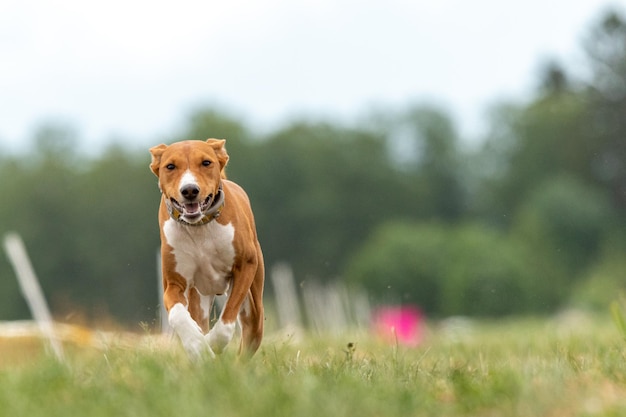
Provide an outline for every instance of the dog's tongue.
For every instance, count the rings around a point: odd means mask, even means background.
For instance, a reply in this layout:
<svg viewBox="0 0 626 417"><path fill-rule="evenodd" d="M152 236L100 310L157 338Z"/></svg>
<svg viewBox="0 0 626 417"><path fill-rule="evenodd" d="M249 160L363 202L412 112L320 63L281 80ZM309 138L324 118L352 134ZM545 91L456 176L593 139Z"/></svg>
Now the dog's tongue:
<svg viewBox="0 0 626 417"><path fill-rule="evenodd" d="M188 204L184 204L185 212L187 214L197 214L200 210L200 204L198 203L186 203Z"/></svg>

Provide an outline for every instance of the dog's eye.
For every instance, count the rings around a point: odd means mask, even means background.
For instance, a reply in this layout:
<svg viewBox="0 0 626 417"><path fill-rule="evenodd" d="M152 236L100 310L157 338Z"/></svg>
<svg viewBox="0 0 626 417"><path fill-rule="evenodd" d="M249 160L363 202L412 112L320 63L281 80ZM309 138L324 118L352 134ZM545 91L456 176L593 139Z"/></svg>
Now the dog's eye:
<svg viewBox="0 0 626 417"><path fill-rule="evenodd" d="M207 160L204 160L202 163L203 166L208 167L210 164L211 166L211 161Z"/></svg>
<svg viewBox="0 0 626 417"><path fill-rule="evenodd" d="M173 170L175 169L175 165L171 163L169 164L165 167L169 170Z"/></svg>

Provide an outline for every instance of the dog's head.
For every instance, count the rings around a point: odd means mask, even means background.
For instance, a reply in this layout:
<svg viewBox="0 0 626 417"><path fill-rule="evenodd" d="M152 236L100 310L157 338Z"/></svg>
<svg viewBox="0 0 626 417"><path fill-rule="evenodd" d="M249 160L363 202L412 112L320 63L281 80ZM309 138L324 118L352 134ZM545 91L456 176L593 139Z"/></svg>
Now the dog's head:
<svg viewBox="0 0 626 417"><path fill-rule="evenodd" d="M165 198L180 214L182 219L186 222L192 224L200 222L204 215L210 208L219 191L222 178L225 178L225 168L229 158L224 146L225 140L209 139L205 142L193 140L178 142L168 146L163 144L151 148L152 161L149 167L159 180L159 187Z"/></svg>

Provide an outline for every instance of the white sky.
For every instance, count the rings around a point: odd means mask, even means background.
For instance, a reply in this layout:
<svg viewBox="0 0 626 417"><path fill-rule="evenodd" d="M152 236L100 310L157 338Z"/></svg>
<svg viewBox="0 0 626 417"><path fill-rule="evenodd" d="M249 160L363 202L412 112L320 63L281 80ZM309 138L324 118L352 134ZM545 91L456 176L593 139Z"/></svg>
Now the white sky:
<svg viewBox="0 0 626 417"><path fill-rule="evenodd" d="M353 119L372 105L400 108L412 102L431 101L445 105L467 136L477 131L488 105L503 97L523 98L534 86L542 63L555 56L576 69L582 38L608 4L626 6L626 0L608 2L589 0L434 0L300 0L179 0L175 1L147 0L1 0L0 5L0 149L21 149L41 122L59 119L77 128L85 149L98 148L113 137L127 138L134 146L159 143L181 127L191 110L204 103L226 108L253 126L272 128L297 115L318 115Z"/></svg>

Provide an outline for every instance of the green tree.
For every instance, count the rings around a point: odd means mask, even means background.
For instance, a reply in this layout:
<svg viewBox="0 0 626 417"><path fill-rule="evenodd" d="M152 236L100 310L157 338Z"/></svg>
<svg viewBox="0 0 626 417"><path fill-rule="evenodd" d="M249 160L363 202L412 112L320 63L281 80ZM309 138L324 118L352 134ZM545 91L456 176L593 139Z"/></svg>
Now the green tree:
<svg viewBox="0 0 626 417"><path fill-rule="evenodd" d="M574 284L570 297L570 303L577 308L582 308L594 311L605 312L610 304L626 294L626 260L623 255L626 250L626 237L614 229L606 238L602 246L601 252L590 267L585 271L583 276Z"/></svg>
<svg viewBox="0 0 626 417"><path fill-rule="evenodd" d="M480 156L483 168L488 170L485 176L486 185L483 203L481 209L499 219L513 219L517 207L524 202L535 187L553 176L565 174L589 179L589 153L592 149L586 101L580 94L573 92L562 92L541 97L527 106L503 105L493 112L493 130L485 145L484 154Z"/></svg>
<svg viewBox="0 0 626 417"><path fill-rule="evenodd" d="M103 319L102 313L122 321L148 321L154 318L157 303L156 252L158 245L158 227L156 221L158 202L158 191L155 180L148 170L148 155L137 157L117 148L112 148L100 158L92 159L77 153L75 131L56 126L46 126L38 131L32 154L1 161L0 170L13 181L3 181L0 189L12 198L1 205L0 233L15 231L22 235L45 294L56 314L65 317L72 314L85 315L93 319ZM6 263L0 263L0 269L7 282L2 285L10 291L0 293L2 318L24 318L28 315L16 285L15 276Z"/></svg>
<svg viewBox="0 0 626 417"><path fill-rule="evenodd" d="M341 267L346 253L352 252L382 219L411 211L402 201L408 190L391 165L383 139L367 132L339 127L324 123L295 123L267 137L259 146L254 147L254 157L247 166L248 174L241 174L253 201L261 240L271 265L272 261L286 260L293 263L296 271L303 275L309 274L322 279L333 278Z"/></svg>
<svg viewBox="0 0 626 417"><path fill-rule="evenodd" d="M23 181L23 168L16 157L5 157L0 157L0 177L6 180L0 181L0 195L5 196L0 207L0 237L4 237L6 233L14 231L21 215L21 206L24 194L30 194L30 184ZM28 310L24 300L21 296L16 277L4 253L0 257L0 320L8 320L23 319L28 317Z"/></svg>
<svg viewBox="0 0 626 417"><path fill-rule="evenodd" d="M590 122L593 134L589 137L594 146L588 154L592 174L594 179L611 190L613 198L623 211L626 207L626 129L626 74L626 21L622 14L615 11L608 11L592 30L584 45L587 54L591 75L588 92L588 97L590 104Z"/></svg>
<svg viewBox="0 0 626 417"><path fill-rule="evenodd" d="M467 167L460 148L460 139L453 122L447 113L443 110L431 105L414 105L399 113L387 115L379 114L374 117L379 122L377 127L387 139L388 145L392 151L392 161L396 169L404 174L404 179L410 183L411 193L405 196L407 204L414 208L413 216L417 218L438 219L444 221L456 221L466 214L468 198Z"/></svg>
<svg viewBox="0 0 626 417"><path fill-rule="evenodd" d="M119 146L112 146L99 158L92 161L88 169L76 176L77 187L80 198L75 203L80 214L74 219L76 231L73 237L76 246L72 255L80 264L80 273L66 279L69 285L64 296L75 302L86 297L91 306L104 313L134 321L148 321L154 317L158 303L156 259L159 242L157 215L159 200L159 193L156 179L148 169L149 157L146 152L140 156L129 153Z"/></svg>
<svg viewBox="0 0 626 417"><path fill-rule="evenodd" d="M365 243L348 264L345 273L347 282L365 288L376 303L409 303L419 305L426 313L437 316L455 315L496 316L525 312L542 312L555 310L561 301L554 296L553 282L540 267L538 256L530 247L497 231L473 224L452 227L440 224L400 223L390 223L382 226Z"/></svg>
<svg viewBox="0 0 626 417"><path fill-rule="evenodd" d="M366 289L376 304L418 304L427 314L441 314L443 309L442 300L443 280L451 258L447 228L439 224L419 224L400 222L390 222L382 225L369 237L355 254L348 261L344 275L347 283Z"/></svg>
<svg viewBox="0 0 626 417"><path fill-rule="evenodd" d="M2 182L10 199L3 204L5 210L10 210L11 214L0 219L0 233L4 234L10 231L18 232L23 238L42 286L49 299L59 287L59 276L52 271L58 271L63 275L71 275L75 273L75 263L70 254L77 248L73 233L72 219L76 219L76 202L80 197L76 192L74 172L69 168L76 157L73 152L76 136L75 132L66 126L54 125L46 125L38 129L34 137L35 141L34 155L14 160L5 165L5 170L9 170L6 177L13 180ZM21 298L19 291L3 295L10 299ZM7 312L9 317L27 313L21 308L17 311ZM7 277L13 283L16 279L13 271L7 269Z"/></svg>
<svg viewBox="0 0 626 417"><path fill-rule="evenodd" d="M533 190L519 209L512 232L518 237L551 256L556 264L560 264L566 273L566 281L576 281L599 254L606 237L619 223L609 199L598 189L583 183L575 177L567 176L559 176L548 180Z"/></svg>
<svg viewBox="0 0 626 417"><path fill-rule="evenodd" d="M560 305L560 300L553 295L553 284L545 271L537 267L538 258L542 255L532 250L522 243L495 230L476 224L467 224L450 231L447 243L450 247L450 255L445 273L441 278L442 286L441 315L499 316L524 313L542 313L556 310Z"/></svg>

